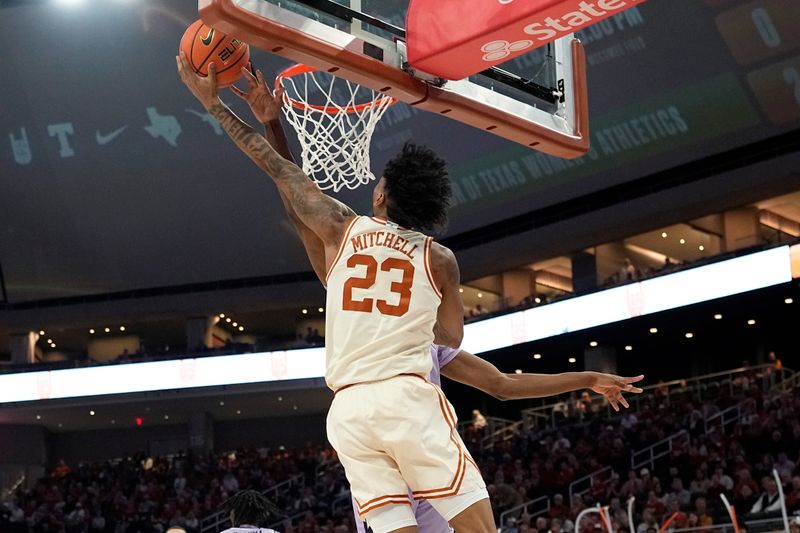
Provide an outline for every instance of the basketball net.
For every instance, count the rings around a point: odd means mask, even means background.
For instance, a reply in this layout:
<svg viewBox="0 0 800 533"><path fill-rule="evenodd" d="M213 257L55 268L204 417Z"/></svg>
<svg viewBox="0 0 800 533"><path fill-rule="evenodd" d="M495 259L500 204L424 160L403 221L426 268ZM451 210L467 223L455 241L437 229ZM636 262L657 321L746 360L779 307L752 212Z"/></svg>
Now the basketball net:
<svg viewBox="0 0 800 533"><path fill-rule="evenodd" d="M345 187L352 189L376 179L370 169L370 144L376 125L388 108L397 101L392 98L365 88L357 84L304 65L295 65L285 70L276 77L276 88L285 87L283 113L297 133L301 148L302 170L315 181L322 190L332 189L335 193ZM313 94L320 102L312 104L308 101ZM356 103L357 97L367 99L366 103Z"/></svg>

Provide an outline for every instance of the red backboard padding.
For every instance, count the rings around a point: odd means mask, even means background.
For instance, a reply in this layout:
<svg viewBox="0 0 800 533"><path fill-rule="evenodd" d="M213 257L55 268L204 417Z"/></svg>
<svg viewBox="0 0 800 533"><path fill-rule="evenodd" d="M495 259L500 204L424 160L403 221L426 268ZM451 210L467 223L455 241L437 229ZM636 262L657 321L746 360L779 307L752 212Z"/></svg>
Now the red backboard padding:
<svg viewBox="0 0 800 533"><path fill-rule="evenodd" d="M503 62L644 2L644 0L410 0L406 23L409 64L414 68L446 79L459 80Z"/></svg>

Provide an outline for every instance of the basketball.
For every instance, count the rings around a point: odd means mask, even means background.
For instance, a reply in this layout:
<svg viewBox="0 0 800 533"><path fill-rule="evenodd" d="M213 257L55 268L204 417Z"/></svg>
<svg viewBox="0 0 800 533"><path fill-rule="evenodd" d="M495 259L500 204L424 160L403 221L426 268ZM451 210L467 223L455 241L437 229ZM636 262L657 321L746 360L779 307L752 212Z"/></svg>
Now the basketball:
<svg viewBox="0 0 800 533"><path fill-rule="evenodd" d="M249 63L250 57L249 48L247 44L237 39L230 37L207 25L201 20L196 20L186 31L181 39L180 50L184 52L190 64L197 74L207 75L209 63L214 62L217 70L217 82L220 87L231 85L241 77L241 68Z"/></svg>

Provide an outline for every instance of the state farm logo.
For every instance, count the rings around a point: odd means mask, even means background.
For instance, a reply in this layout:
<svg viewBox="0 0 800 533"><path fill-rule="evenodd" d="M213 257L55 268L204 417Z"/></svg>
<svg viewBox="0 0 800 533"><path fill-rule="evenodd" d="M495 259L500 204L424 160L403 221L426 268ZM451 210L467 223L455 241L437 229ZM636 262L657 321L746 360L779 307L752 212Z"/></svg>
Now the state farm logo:
<svg viewBox="0 0 800 533"><path fill-rule="evenodd" d="M489 62L494 62L505 58L514 53L527 49L533 45L533 41L529 40L520 40L512 43L505 40L497 40L485 44L481 47L481 51L484 52L483 60Z"/></svg>
<svg viewBox="0 0 800 533"><path fill-rule="evenodd" d="M553 17L549 16L540 21L529 23L521 30L525 33L534 37L540 41L546 42L576 31L624 10L637 3L643 2L645 0L597 0L593 2L583 0L578 3L574 2L565 2L565 9L562 15Z"/></svg>
<svg viewBox="0 0 800 533"><path fill-rule="evenodd" d="M575 32L645 1L643 0L564 0L557 7L561 14L554 13L552 9L543 10L550 15L537 20L536 16L543 17L542 9L537 13L532 13L527 21L523 21L521 27L513 28L509 26L503 30L503 36L528 36L532 39L510 40L495 40L485 43L481 48L483 55L483 60L487 62L497 62L533 46L535 41L539 46ZM497 0L500 5L509 5L514 0Z"/></svg>

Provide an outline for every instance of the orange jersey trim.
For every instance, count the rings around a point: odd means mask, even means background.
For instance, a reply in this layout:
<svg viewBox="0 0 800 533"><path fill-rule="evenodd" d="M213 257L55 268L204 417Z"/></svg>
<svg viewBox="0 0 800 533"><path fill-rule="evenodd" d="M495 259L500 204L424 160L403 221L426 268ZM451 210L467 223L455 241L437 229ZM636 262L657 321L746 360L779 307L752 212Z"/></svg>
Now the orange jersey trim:
<svg viewBox="0 0 800 533"><path fill-rule="evenodd" d="M425 242L424 251L424 262L426 274L429 282L435 293L439 299L442 299L442 294L437 285L434 279L431 264L431 259L432 237L427 237Z"/></svg>
<svg viewBox="0 0 800 533"><path fill-rule="evenodd" d="M393 495L383 495L368 501L361 505L356 499L356 503L359 509L370 506L375 503L385 499L403 499L408 500L408 494L395 494Z"/></svg>
<svg viewBox="0 0 800 533"><path fill-rule="evenodd" d="M341 239L337 254L334 259L329 268L327 272L325 280L327 286L327 283L334 268L341 257L353 227L360 217L356 215L351 221L347 227Z"/></svg>
<svg viewBox="0 0 800 533"><path fill-rule="evenodd" d="M405 499L394 499L385 501L381 503L376 504L372 506L359 509L359 515L363 516L368 513L379 508L389 505L406 505L411 506L411 502L406 494Z"/></svg>
<svg viewBox="0 0 800 533"><path fill-rule="evenodd" d="M334 391L334 396L335 395L344 390L355 386L364 384L369 383L374 383L377 381L370 381L366 382L353 383L343 386L338 389ZM421 376L417 374L407 373L402 373L395 376L388 378L384 380L378 380L381 381L386 381L395 377L404 376L408 376L415 377L427 382L427 380Z"/></svg>
<svg viewBox="0 0 800 533"><path fill-rule="evenodd" d="M455 428L455 420L449 411L446 406L446 400L441 390L431 383L438 396L440 409L450 430L450 439L456 446L459 452L459 458L456 475L451 483L448 487L441 488L422 491L417 491L411 492L415 499L435 499L449 497L457 494L464 480L468 461L474 465L469 456L463 449L457 439L453 435Z"/></svg>

